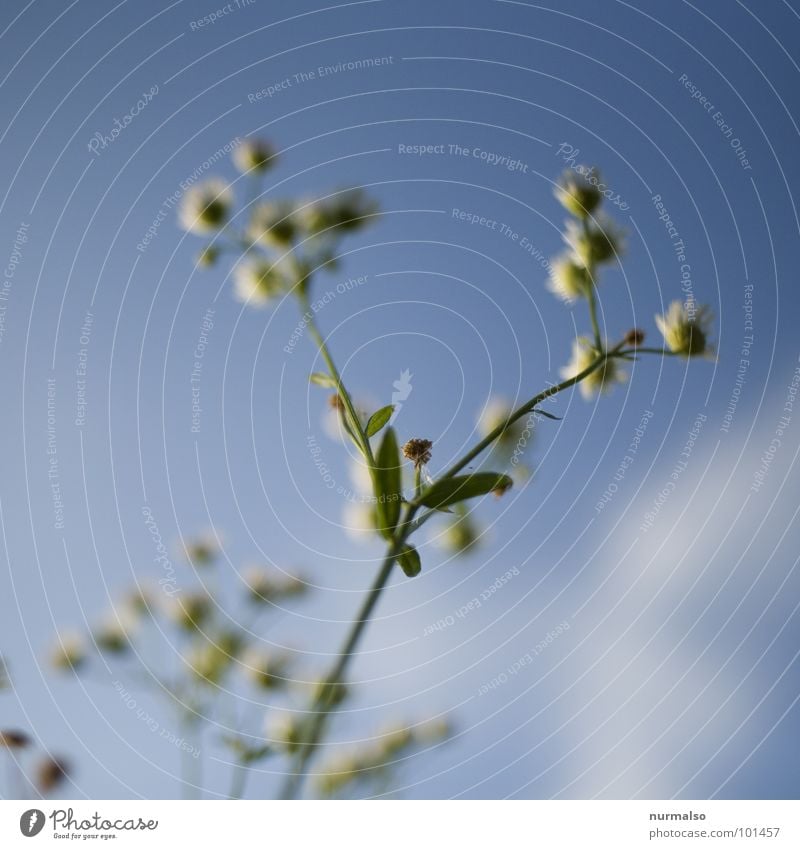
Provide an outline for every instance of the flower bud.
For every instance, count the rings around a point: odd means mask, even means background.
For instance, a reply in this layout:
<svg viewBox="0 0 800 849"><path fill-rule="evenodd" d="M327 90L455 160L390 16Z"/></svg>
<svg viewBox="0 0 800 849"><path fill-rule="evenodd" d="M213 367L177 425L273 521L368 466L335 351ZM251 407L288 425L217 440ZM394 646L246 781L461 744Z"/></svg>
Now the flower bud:
<svg viewBox="0 0 800 849"><path fill-rule="evenodd" d="M645 334L643 330L636 328L629 330L624 339L625 344L632 347L637 347L641 346L645 338Z"/></svg>
<svg viewBox="0 0 800 849"><path fill-rule="evenodd" d="M251 306L258 308L266 306L268 302L284 294L290 288L290 282L280 264L273 263L264 259L241 261L234 270L234 294L238 300Z"/></svg>
<svg viewBox="0 0 800 849"><path fill-rule="evenodd" d="M210 267L215 264L220 254L219 248L215 246L208 246L202 251L200 253L197 258L197 265L200 267Z"/></svg>
<svg viewBox="0 0 800 849"><path fill-rule="evenodd" d="M547 285L549 290L563 301L569 304L580 298L588 298L590 293L593 282L588 270L584 264L576 261L573 257L568 254L556 258L550 265L549 279Z"/></svg>
<svg viewBox="0 0 800 849"><path fill-rule="evenodd" d="M42 794L47 794L53 790L69 776L70 769L68 764L64 759L49 757L38 765L36 772L36 786Z"/></svg>
<svg viewBox="0 0 800 849"><path fill-rule="evenodd" d="M258 204L253 211L247 233L252 241L270 247L285 249L291 246L298 237L298 226L295 208L291 203L281 201Z"/></svg>
<svg viewBox="0 0 800 849"><path fill-rule="evenodd" d="M592 224L585 226L573 221L568 222L564 239L572 251L577 263L588 269L598 264L615 260L623 250L623 234L620 228L609 219L603 217L595 220Z"/></svg>
<svg viewBox="0 0 800 849"><path fill-rule="evenodd" d="M32 741L29 735L21 731L8 729L10 730L0 730L0 748L12 750L24 749L31 745Z"/></svg>

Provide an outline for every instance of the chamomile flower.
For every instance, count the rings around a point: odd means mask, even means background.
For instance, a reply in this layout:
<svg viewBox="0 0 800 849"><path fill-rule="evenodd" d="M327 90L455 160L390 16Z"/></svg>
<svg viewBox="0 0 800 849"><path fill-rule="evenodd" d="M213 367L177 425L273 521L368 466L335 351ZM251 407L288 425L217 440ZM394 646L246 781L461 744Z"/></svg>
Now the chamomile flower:
<svg viewBox="0 0 800 849"><path fill-rule="evenodd" d="M580 382L579 387L582 396L588 400L600 392L609 393L615 383L624 383L627 379L626 373L620 370L614 359L607 359L604 364L600 366ZM572 359L561 371L561 375L566 379L573 377L587 369L601 354L587 337L579 337L574 341Z"/></svg>
<svg viewBox="0 0 800 849"><path fill-rule="evenodd" d="M713 316L707 305L696 305L692 302L684 303L678 300L672 302L665 315L655 315L656 325L664 337L667 347L674 353L687 358L696 356L711 355L708 337Z"/></svg>
<svg viewBox="0 0 800 849"><path fill-rule="evenodd" d="M270 143L260 139L248 139L237 146L233 151L232 158L235 166L241 173L256 172L262 172L273 166L276 161L276 152Z"/></svg>
<svg viewBox="0 0 800 849"><path fill-rule="evenodd" d="M605 216L597 216L592 223L587 225L583 222L567 221L564 239L572 253L575 261L586 269L601 263L613 261L621 254L624 248L623 241L624 232L613 221Z"/></svg>
<svg viewBox="0 0 800 849"><path fill-rule="evenodd" d="M298 237L299 228L294 205L285 201L259 203L253 210L247 232L248 237L254 242L270 247L284 249L292 245Z"/></svg>
<svg viewBox="0 0 800 849"><path fill-rule="evenodd" d="M199 234L207 234L215 232L222 228L228 221L233 201L233 195L227 183L217 178L213 178L189 189L184 196L179 211L179 218L180 226L187 231Z"/></svg>
<svg viewBox="0 0 800 849"><path fill-rule="evenodd" d="M56 668L64 670L77 670L86 660L86 647L84 639L81 635L70 632L59 635L57 642L52 651L51 660Z"/></svg>
<svg viewBox="0 0 800 849"><path fill-rule="evenodd" d="M285 293L290 287L290 281L283 263L277 263L261 258L242 261L236 267L234 271L234 294L237 300L257 308L263 308L271 301Z"/></svg>
<svg viewBox="0 0 800 849"><path fill-rule="evenodd" d="M554 294L567 304L571 304L578 299L588 297L592 286L592 280L587 268L582 262L578 262L573 256L567 253L558 257L551 263L547 288Z"/></svg>
<svg viewBox="0 0 800 849"><path fill-rule="evenodd" d="M555 189L554 194L561 204L571 213L581 219L585 218L594 211L602 200L601 194L597 187L599 180L599 175L596 169L581 166L578 168L565 171Z"/></svg>

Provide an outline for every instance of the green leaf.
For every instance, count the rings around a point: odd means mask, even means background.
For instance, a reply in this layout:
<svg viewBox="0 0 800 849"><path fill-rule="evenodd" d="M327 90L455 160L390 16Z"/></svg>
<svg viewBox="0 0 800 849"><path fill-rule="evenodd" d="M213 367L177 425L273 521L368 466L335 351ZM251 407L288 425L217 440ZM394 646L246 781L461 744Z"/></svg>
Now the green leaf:
<svg viewBox="0 0 800 849"><path fill-rule="evenodd" d="M402 500L402 474L399 450L394 429L390 427L385 433L376 457L376 482L378 486L377 503L378 530L385 536L390 536L399 519Z"/></svg>
<svg viewBox="0 0 800 849"><path fill-rule="evenodd" d="M421 562L420 557L415 547L409 544L405 544L400 552L397 556L397 561L407 577L414 577L420 574L421 570Z"/></svg>
<svg viewBox="0 0 800 849"><path fill-rule="evenodd" d="M470 498L481 496L493 491L501 493L508 489L512 484L512 480L509 476L504 474L487 472L442 479L435 482L421 494L418 500L421 505L430 508L441 509L460 502Z"/></svg>
<svg viewBox="0 0 800 849"><path fill-rule="evenodd" d="M388 405L375 412L369 419L366 425L366 433L367 437L371 437L380 431L389 421L394 411L394 405Z"/></svg>
<svg viewBox="0 0 800 849"><path fill-rule="evenodd" d="M336 382L330 375L320 372L314 372L309 377L310 382L325 388L337 389L338 387Z"/></svg>
<svg viewBox="0 0 800 849"><path fill-rule="evenodd" d="M554 415L539 408L534 408L533 412L540 415L544 416L549 419L560 421L562 420L562 418Z"/></svg>

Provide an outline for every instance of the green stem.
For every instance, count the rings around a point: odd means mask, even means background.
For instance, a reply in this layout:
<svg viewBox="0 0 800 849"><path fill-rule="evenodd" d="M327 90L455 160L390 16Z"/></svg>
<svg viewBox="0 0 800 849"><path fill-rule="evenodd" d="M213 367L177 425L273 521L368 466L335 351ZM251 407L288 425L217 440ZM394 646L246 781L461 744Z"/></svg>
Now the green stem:
<svg viewBox="0 0 800 849"><path fill-rule="evenodd" d="M596 270L595 263L590 260L587 263L586 268L589 278L589 290L587 298L589 307L589 311L595 343L595 347L598 352L602 352L604 348L597 315L595 276ZM583 218L583 229L588 244L591 244L590 235L590 230L588 217Z"/></svg>
<svg viewBox="0 0 800 849"><path fill-rule="evenodd" d="M334 687L343 682L346 671L377 603L390 578L397 550L400 544L399 539L391 543L380 570L362 603L357 615L353 621L336 663L320 688L320 694L313 708L313 712L305 738L301 741L295 770L287 776L281 798L286 799L295 798L302 788L307 766L319 744L327 721L335 706L331 702L330 695Z"/></svg>
<svg viewBox="0 0 800 849"><path fill-rule="evenodd" d="M345 407L351 426L359 439L359 446L367 460L371 473L374 472L374 458L369 440L364 431L350 396L336 367L325 340L314 319L314 313L307 294L302 286L299 286L297 295L309 332L325 362L330 374L337 386L338 393Z"/></svg>
<svg viewBox="0 0 800 849"><path fill-rule="evenodd" d="M243 798L246 782L250 771L249 767L240 758L234 766L234 771L232 777L231 786L229 794L229 798L238 800Z"/></svg>

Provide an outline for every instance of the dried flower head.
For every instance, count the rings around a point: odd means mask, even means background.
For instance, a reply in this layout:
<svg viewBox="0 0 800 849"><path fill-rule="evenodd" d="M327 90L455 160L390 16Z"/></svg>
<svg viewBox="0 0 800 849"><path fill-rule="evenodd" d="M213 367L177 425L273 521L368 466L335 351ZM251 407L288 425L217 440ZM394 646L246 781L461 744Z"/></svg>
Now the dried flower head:
<svg viewBox="0 0 800 849"><path fill-rule="evenodd" d="M233 151L232 158L235 166L241 173L247 173L251 171L262 172L273 166L276 162L276 152L270 143L262 139L248 139L239 144Z"/></svg>
<svg viewBox="0 0 800 849"><path fill-rule="evenodd" d="M597 393L611 391L614 383L624 383L628 377L619 367L615 360L607 359L604 364L598 367L579 384L580 392L585 399L590 399ZM572 359L561 371L562 376L567 379L573 377L582 372L592 364L601 354L587 337L579 337L574 341Z"/></svg>
<svg viewBox="0 0 800 849"><path fill-rule="evenodd" d="M36 786L42 794L47 794L55 789L69 776L70 770L68 763L63 758L48 757L39 764L36 769Z"/></svg>
<svg viewBox="0 0 800 849"><path fill-rule="evenodd" d="M208 234L219 230L227 223L233 202L233 195L227 183L217 178L213 178L187 190L179 210L179 220L181 227L187 231L199 234Z"/></svg>
<svg viewBox="0 0 800 849"><path fill-rule="evenodd" d="M667 346L671 351L684 357L713 355L709 345L708 336L713 317L709 308L704 305L696 305L691 301L684 303L677 300L672 302L666 314L655 316L656 325L664 337Z"/></svg>
<svg viewBox="0 0 800 849"><path fill-rule="evenodd" d="M575 169L569 169L563 173L554 191L555 196L564 207L572 214L579 218L584 219L597 208L603 198L597 186L599 179L599 174L596 168L590 168L586 166L579 166Z"/></svg>
<svg viewBox="0 0 800 849"><path fill-rule="evenodd" d="M624 340L625 344L634 347L638 347L642 345L645 339L645 333L642 329L634 328L627 332Z"/></svg>
<svg viewBox="0 0 800 849"><path fill-rule="evenodd" d="M29 735L22 731L21 730L0 730L0 748L13 750L26 748L31 745L32 741Z"/></svg>
<svg viewBox="0 0 800 849"><path fill-rule="evenodd" d="M569 305L579 298L587 298L591 292L592 280L589 272L584 263L577 262L571 254L565 254L555 259L550 265L549 278L547 286L550 291Z"/></svg>
<svg viewBox="0 0 800 849"><path fill-rule="evenodd" d="M432 454L431 450L433 445L432 441L426 439L414 438L404 444L402 449L404 457L413 462L416 468L431 462L430 461Z"/></svg>

